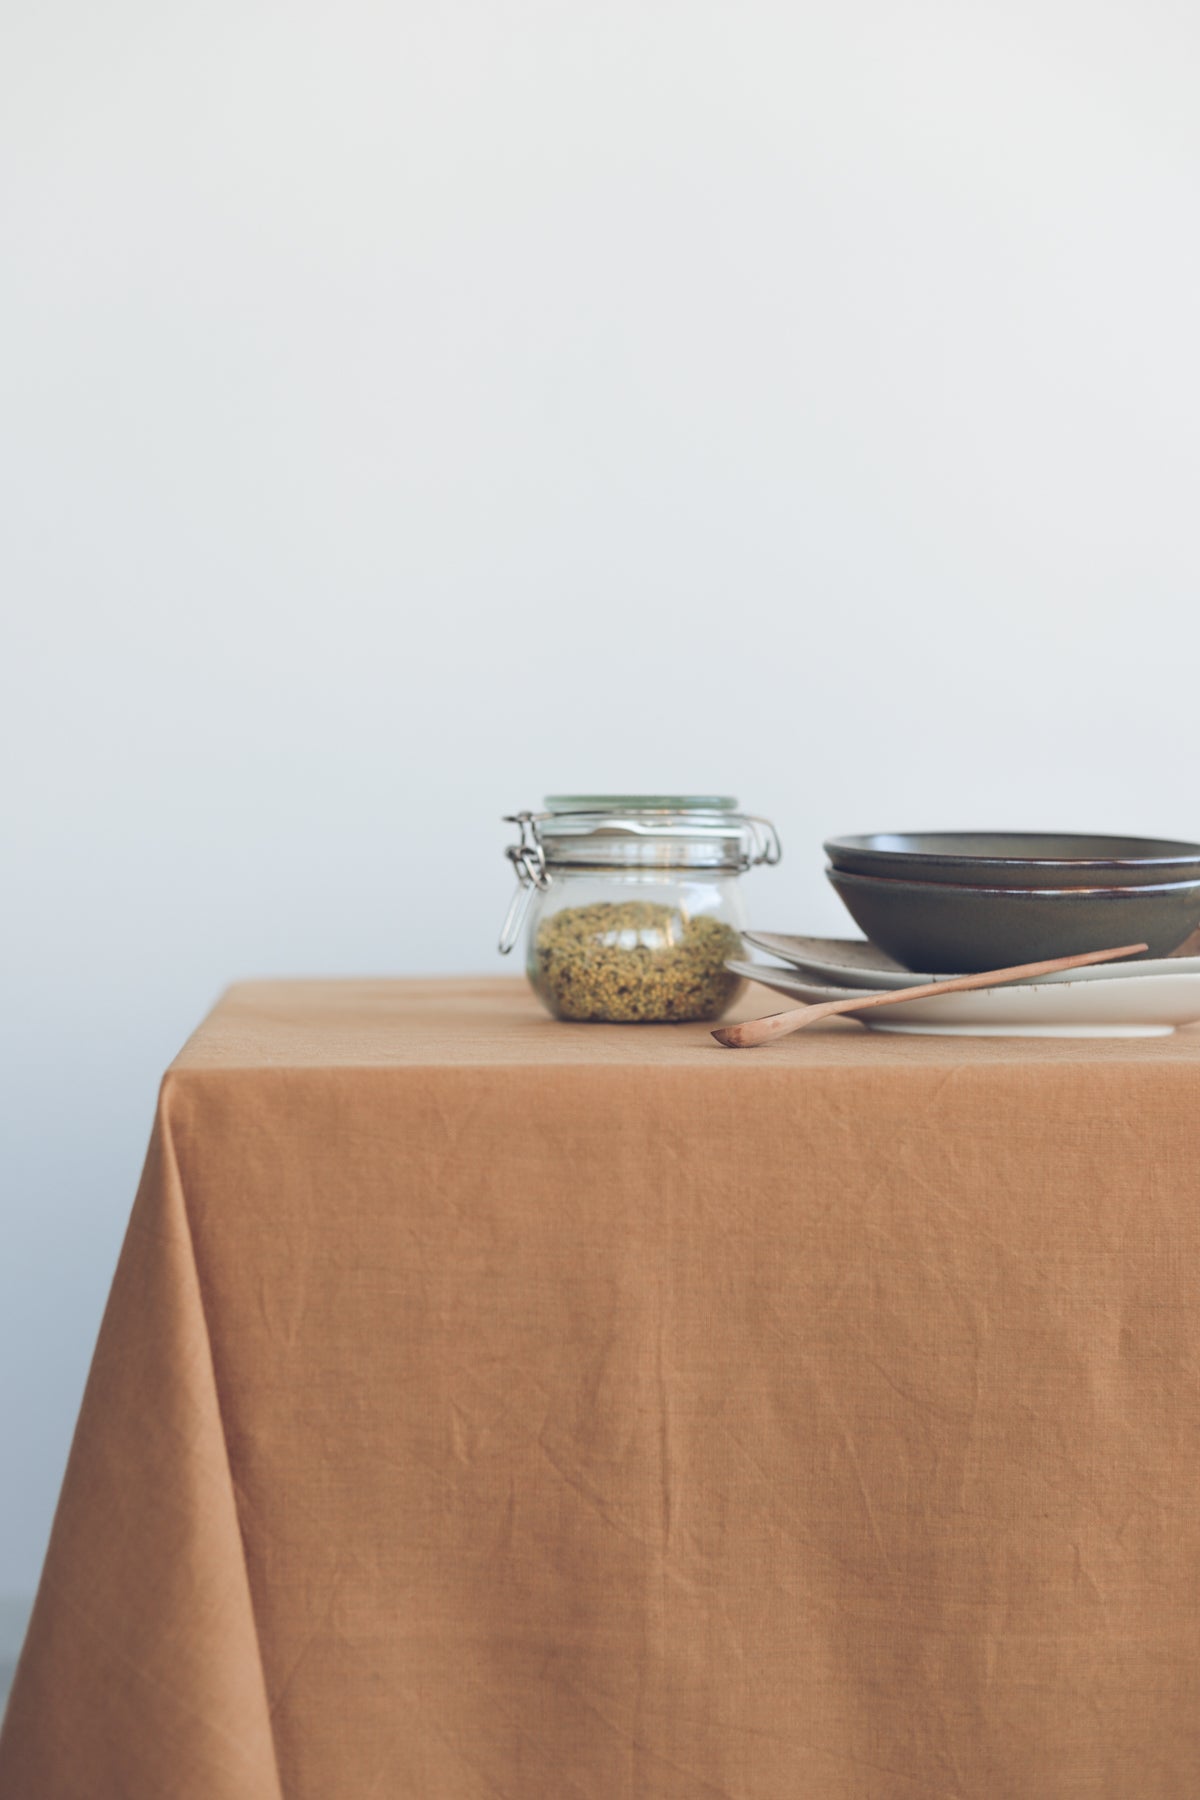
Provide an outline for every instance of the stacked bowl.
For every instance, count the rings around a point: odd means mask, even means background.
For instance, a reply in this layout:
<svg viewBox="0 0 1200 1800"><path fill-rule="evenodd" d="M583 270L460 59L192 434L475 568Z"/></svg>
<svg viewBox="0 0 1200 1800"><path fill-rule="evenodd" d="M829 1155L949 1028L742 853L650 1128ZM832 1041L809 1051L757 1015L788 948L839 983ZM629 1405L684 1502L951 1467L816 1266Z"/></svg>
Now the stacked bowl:
<svg viewBox="0 0 1200 1800"><path fill-rule="evenodd" d="M1170 955L1200 924L1200 844L1172 840L1046 833L886 833L831 838L824 846L831 862L826 875L866 937L907 969L934 973L969 973L1142 942L1150 959Z"/></svg>

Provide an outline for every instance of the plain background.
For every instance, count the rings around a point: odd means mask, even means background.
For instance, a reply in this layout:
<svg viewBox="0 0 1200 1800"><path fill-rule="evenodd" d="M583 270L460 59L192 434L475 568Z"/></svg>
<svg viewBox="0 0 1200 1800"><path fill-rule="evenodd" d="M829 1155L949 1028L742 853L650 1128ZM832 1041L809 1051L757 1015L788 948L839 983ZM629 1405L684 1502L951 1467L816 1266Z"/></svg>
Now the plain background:
<svg viewBox="0 0 1200 1800"><path fill-rule="evenodd" d="M0 1595L31 1592L164 1065L223 984L252 974L499 970L493 940L510 891L499 815L556 790L726 790L778 822L785 864L749 879L760 927L838 929L819 844L834 829L1016 825L1200 834L1193 765L1200 456L1200 21L1191 0L927 0L768 4L760 0L407 0L9 3L0 65L0 417L4 919L0 1318Z"/></svg>

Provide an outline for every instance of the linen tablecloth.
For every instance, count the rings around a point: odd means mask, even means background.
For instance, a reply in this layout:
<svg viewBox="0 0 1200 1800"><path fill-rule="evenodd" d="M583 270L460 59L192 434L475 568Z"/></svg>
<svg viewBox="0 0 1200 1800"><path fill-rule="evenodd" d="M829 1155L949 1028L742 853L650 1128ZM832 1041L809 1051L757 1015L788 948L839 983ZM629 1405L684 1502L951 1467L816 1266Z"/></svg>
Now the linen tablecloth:
<svg viewBox="0 0 1200 1800"><path fill-rule="evenodd" d="M78 1426L38 1601L0 1746L2 1800L981 1800L1195 1800L1200 1787L1200 1031L1144 1042L888 1038L840 1021L753 1053L718 1050L703 1027L578 1027L549 1021L517 980L259 983L233 988L169 1070Z"/></svg>

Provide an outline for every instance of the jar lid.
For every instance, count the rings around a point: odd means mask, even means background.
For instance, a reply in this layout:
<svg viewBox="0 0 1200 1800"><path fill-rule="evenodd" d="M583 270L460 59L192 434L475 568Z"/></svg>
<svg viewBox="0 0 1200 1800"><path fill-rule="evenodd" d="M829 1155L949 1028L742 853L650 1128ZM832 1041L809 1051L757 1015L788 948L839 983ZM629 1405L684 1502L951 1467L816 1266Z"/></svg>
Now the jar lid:
<svg viewBox="0 0 1200 1800"><path fill-rule="evenodd" d="M544 805L549 813L652 811L686 812L702 811L737 812L737 799L729 796L620 795L570 796L552 795L545 798Z"/></svg>
<svg viewBox="0 0 1200 1800"><path fill-rule="evenodd" d="M738 811L736 799L726 796L600 795L547 797L542 813L512 815L512 822L522 824L522 846L513 848L530 852L543 870L559 867L585 868L648 867L742 871L759 862L777 863L781 851L773 828L765 821Z"/></svg>

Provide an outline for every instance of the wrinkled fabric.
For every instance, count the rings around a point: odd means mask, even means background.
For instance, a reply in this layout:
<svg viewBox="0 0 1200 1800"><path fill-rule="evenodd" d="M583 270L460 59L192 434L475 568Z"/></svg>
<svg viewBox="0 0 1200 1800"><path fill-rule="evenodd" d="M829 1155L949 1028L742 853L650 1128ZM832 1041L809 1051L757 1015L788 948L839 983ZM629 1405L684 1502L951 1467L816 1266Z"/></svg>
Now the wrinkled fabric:
<svg viewBox="0 0 1200 1800"><path fill-rule="evenodd" d="M170 1070L79 1421L37 1606L0 1743L2 1800L1086 1800L1190 1800L1200 1789L1200 1030L1141 1041L887 1038L839 1020L753 1053L719 1051L703 1027L568 1026L545 1019L519 981L252 983L230 991Z"/></svg>

